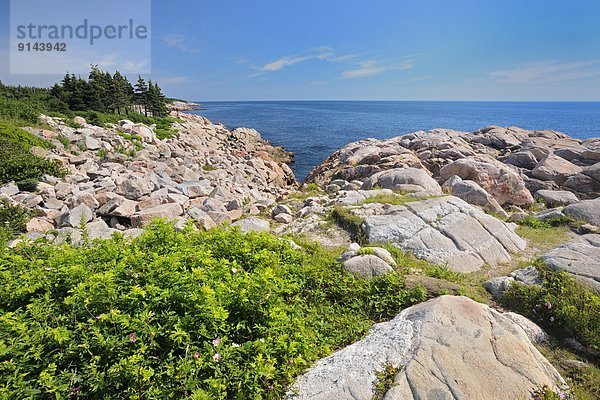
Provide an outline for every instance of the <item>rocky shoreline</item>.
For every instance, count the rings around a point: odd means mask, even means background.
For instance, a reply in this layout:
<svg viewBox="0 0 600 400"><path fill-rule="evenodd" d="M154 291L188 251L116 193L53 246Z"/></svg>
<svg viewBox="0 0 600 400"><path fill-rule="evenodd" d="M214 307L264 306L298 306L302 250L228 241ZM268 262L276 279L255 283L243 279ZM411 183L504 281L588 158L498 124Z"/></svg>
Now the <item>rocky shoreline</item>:
<svg viewBox="0 0 600 400"><path fill-rule="evenodd" d="M245 128L230 130L203 117L184 113L193 105L172 103L176 137L159 140L152 127L123 120L112 126L98 127L76 117L77 128L70 127L61 118L41 117L53 130L28 128L29 132L51 141L53 150L33 149L40 156L59 161L69 172L64 180L45 176L35 192L20 190L14 183L0 187L0 196L34 211L36 216L29 221L25 235L9 244L42 238L54 243L83 244L86 239L108 238L116 233L135 238L155 217L173 220L177 230L191 223L197 230L232 224L245 231L269 231L278 235L299 235L331 247L348 247L339 260L342 269L367 279L394 271L398 266L385 246L390 245L425 261L463 274L486 270L491 278L484 286L496 299L516 281L527 284L540 284L533 266L504 275L500 273L530 250L554 270L565 271L600 294L600 214L600 138L577 140L558 132L493 126L467 133L443 129L421 131L385 140L366 139L344 146L314 168L301 188L289 166L292 155L262 139L256 130ZM289 398L324 399L370 398L371 384L382 362L405 366L395 377L396 384L384 398L493 398L502 388L509 398L528 392L532 386L564 384L564 380L532 344L546 335L534 323L516 314L502 313L462 297L444 296L410 308L391 321L376 326L366 338L326 358L297 380ZM575 227L571 240L541 253L516 232L522 221L570 223Z"/></svg>
<svg viewBox="0 0 600 400"><path fill-rule="evenodd" d="M168 110L173 111L179 112L192 111L199 110L201 109L201 105L196 103L193 103L185 101L181 101L175 100L177 101L172 101L166 104Z"/></svg>

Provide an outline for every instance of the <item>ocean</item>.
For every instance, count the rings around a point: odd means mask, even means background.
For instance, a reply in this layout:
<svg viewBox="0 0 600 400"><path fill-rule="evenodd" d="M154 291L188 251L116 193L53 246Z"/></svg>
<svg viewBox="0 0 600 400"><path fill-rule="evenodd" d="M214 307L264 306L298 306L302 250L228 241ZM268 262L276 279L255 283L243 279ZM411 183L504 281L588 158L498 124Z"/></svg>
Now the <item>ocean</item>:
<svg viewBox="0 0 600 400"><path fill-rule="evenodd" d="M291 166L298 180L302 181L314 167L339 148L351 142L366 138L384 139L416 131L437 128L447 128L462 131L472 131L488 125L517 126L527 129L549 129L563 132L571 136L583 139L600 136L600 102L435 102L413 101L268 101L246 102L199 102L203 109L192 112L204 116L215 123L220 122L229 128L246 127L257 129L264 138L276 145L280 145L294 154L295 160Z"/></svg>

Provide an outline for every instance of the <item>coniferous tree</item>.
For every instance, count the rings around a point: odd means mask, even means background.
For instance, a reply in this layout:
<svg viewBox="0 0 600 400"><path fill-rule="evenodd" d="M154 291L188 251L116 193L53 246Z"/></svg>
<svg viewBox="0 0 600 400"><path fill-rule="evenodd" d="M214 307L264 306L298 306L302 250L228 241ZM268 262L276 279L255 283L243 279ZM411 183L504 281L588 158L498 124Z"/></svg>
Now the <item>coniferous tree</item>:
<svg viewBox="0 0 600 400"><path fill-rule="evenodd" d="M106 88L104 87L105 83L103 77L103 73L99 69L97 65L92 65L91 68L87 83L88 84L84 93L84 100L86 107L90 110L105 112L106 111L102 100L106 97Z"/></svg>
<svg viewBox="0 0 600 400"><path fill-rule="evenodd" d="M113 76L111 82L111 94L112 106L111 108L112 112L116 112L117 114L122 115L122 112L126 112L132 101L131 97L131 93L133 89L130 83L117 71Z"/></svg>
<svg viewBox="0 0 600 400"><path fill-rule="evenodd" d="M135 94L134 96L135 100L135 104L144 110L144 115L148 116L148 112L149 88L144 79L140 76L138 76L138 80L135 86Z"/></svg>
<svg viewBox="0 0 600 400"><path fill-rule="evenodd" d="M168 115L168 110L166 106L166 99L157 83L149 82L149 92L151 111L153 116L158 117L164 116Z"/></svg>
<svg viewBox="0 0 600 400"><path fill-rule="evenodd" d="M48 110L56 111L67 114L73 111L95 111L105 113L112 113L120 115L127 114L131 111L142 113L147 116L161 117L168 116L167 101L159 85L155 82L146 80L139 75L134 87L124 75L117 71L112 75L99 69L97 65L92 65L87 79L67 73L61 81L49 89L15 86L5 86L0 81L0 94L5 97L18 99L28 98L45 104Z"/></svg>

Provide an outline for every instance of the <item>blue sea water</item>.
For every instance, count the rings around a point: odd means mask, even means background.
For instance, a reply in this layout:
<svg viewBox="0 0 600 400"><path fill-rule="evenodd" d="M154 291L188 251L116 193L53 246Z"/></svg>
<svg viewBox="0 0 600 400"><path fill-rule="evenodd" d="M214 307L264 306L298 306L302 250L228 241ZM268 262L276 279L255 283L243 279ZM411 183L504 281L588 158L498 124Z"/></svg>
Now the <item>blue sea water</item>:
<svg viewBox="0 0 600 400"><path fill-rule="evenodd" d="M200 102L203 109L192 112L204 116L216 123L220 122L229 128L248 127L257 129L265 139L294 153L295 159L292 168L298 180L303 180L311 170L333 152L348 143L366 138L388 138L416 131L437 128L447 128L462 131L472 131L488 125L517 126L527 129L550 129L563 132L577 138L583 139L600 136L600 102L436 102L392 101L261 101L257 102Z"/></svg>

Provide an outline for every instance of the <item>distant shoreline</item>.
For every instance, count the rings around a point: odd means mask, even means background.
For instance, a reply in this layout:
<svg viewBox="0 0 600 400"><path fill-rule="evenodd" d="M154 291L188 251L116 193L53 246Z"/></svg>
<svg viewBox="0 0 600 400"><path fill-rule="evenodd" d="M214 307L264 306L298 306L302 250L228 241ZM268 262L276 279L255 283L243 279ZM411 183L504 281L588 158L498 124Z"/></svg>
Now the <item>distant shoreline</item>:
<svg viewBox="0 0 600 400"><path fill-rule="evenodd" d="M167 104L167 108L172 111L188 111L203 110L202 105L198 103L181 100L176 100L172 101Z"/></svg>

